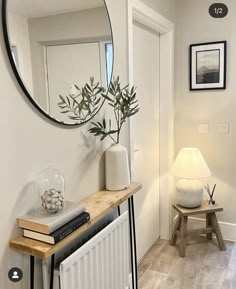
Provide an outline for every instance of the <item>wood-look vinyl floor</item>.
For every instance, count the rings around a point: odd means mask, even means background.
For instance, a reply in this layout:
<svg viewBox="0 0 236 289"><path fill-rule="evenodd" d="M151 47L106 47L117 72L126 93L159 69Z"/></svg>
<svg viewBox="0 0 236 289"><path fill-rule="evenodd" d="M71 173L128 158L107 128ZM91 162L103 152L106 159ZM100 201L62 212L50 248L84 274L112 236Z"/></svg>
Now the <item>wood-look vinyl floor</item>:
<svg viewBox="0 0 236 289"><path fill-rule="evenodd" d="M139 265L139 289L236 289L236 243L230 242L225 242L226 247L226 251L220 251L215 240L211 241L207 241L205 238L200 236L191 241L188 241L186 251L186 258L179 258L178 244L174 247L169 245L169 242L165 240L158 240L154 245L146 256Z"/></svg>

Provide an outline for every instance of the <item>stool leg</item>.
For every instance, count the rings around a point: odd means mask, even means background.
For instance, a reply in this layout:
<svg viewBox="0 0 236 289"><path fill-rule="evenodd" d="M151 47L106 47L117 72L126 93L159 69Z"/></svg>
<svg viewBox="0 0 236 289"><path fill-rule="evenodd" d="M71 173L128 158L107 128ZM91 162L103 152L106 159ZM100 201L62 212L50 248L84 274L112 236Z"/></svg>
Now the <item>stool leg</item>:
<svg viewBox="0 0 236 289"><path fill-rule="evenodd" d="M208 213L206 215L206 228L211 228L212 227L211 223L211 219ZM208 233L207 232L206 237L208 240L212 240L212 233Z"/></svg>
<svg viewBox="0 0 236 289"><path fill-rule="evenodd" d="M220 229L217 219L216 215L215 213L211 213L210 215L210 219L214 233L215 233L219 246L220 250L225 251L223 250L227 250L226 249L223 239Z"/></svg>
<svg viewBox="0 0 236 289"><path fill-rule="evenodd" d="M181 219L180 215L178 215L174 228L171 238L170 243L170 245L174 246L176 243L178 235L177 232L178 234L178 230L180 230L181 224Z"/></svg>
<svg viewBox="0 0 236 289"><path fill-rule="evenodd" d="M180 237L180 241L179 254L181 258L185 257L186 245L186 239L187 225L188 217L186 216L182 216L181 219Z"/></svg>

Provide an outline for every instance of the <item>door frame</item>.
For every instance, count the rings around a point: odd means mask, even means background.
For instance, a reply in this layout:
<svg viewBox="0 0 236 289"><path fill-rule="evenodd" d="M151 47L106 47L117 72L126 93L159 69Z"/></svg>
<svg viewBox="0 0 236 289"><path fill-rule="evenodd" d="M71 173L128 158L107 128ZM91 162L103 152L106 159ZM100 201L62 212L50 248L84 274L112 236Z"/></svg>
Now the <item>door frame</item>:
<svg viewBox="0 0 236 289"><path fill-rule="evenodd" d="M130 84L132 85L134 76L133 67L133 21L142 25L160 34L160 111L159 134L160 138L159 149L159 167L160 171L159 190L159 194L160 206L159 210L160 232L160 237L163 239L169 239L171 230L171 198L173 191L173 180L169 173L169 169L173 163L174 143L173 133L174 115L174 32L174 24L167 19L139 0L127 0L127 17L128 29L127 33L128 51L127 59L128 67L128 79ZM134 163L134 145L132 119L129 120L129 145L131 179L135 180Z"/></svg>

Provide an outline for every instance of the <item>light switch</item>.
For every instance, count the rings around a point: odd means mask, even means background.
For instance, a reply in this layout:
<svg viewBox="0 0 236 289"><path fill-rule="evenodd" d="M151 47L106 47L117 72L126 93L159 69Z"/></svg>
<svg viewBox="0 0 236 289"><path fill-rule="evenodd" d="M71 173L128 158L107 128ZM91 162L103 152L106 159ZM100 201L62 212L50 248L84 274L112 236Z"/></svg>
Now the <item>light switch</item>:
<svg viewBox="0 0 236 289"><path fill-rule="evenodd" d="M217 126L217 132L221 134L228 134L229 132L229 123L219 123Z"/></svg>
<svg viewBox="0 0 236 289"><path fill-rule="evenodd" d="M208 134L209 130L209 124L207 123L200 123L198 127L198 130L199 134Z"/></svg>
<svg viewBox="0 0 236 289"><path fill-rule="evenodd" d="M134 152L138 152L140 149L138 145L134 145Z"/></svg>

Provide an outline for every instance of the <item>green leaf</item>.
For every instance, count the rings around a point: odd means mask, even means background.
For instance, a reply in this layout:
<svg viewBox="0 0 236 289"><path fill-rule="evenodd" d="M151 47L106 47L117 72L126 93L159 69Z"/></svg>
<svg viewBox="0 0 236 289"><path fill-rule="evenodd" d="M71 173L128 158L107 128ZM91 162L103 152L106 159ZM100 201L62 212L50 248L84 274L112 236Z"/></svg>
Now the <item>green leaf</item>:
<svg viewBox="0 0 236 289"><path fill-rule="evenodd" d="M101 131L99 131L94 134L96 136L103 135L103 132Z"/></svg>
<svg viewBox="0 0 236 289"><path fill-rule="evenodd" d="M97 90L96 94L98 94L105 91L106 90L102 87L101 87Z"/></svg>
<svg viewBox="0 0 236 289"><path fill-rule="evenodd" d="M114 102L114 100L113 100L106 94L102 94L103 98L104 98L109 101L112 102Z"/></svg>
<svg viewBox="0 0 236 289"><path fill-rule="evenodd" d="M95 105L99 104L99 103L101 99L101 96L97 101L96 99Z"/></svg>
<svg viewBox="0 0 236 289"><path fill-rule="evenodd" d="M110 86L111 90L115 91L115 87L112 81L110 84Z"/></svg>
<svg viewBox="0 0 236 289"><path fill-rule="evenodd" d="M107 135L110 135L118 132L118 130L112 130L108 132L107 131Z"/></svg>
<svg viewBox="0 0 236 289"><path fill-rule="evenodd" d="M107 136L105 133L101 138L100 140L103 141Z"/></svg>
<svg viewBox="0 0 236 289"><path fill-rule="evenodd" d="M87 84L85 85L85 89L90 90L88 91L92 92L92 88Z"/></svg>
<svg viewBox="0 0 236 289"><path fill-rule="evenodd" d="M61 99L64 104L65 102L65 100L63 96L61 95L59 95L60 100Z"/></svg>
<svg viewBox="0 0 236 289"><path fill-rule="evenodd" d="M81 120L81 118L79 117L73 116L69 116L70 119L75 120Z"/></svg>
<svg viewBox="0 0 236 289"><path fill-rule="evenodd" d="M97 127L93 127L95 128L91 128L92 133L93 132L96 132L101 131L101 128Z"/></svg>
<svg viewBox="0 0 236 289"><path fill-rule="evenodd" d="M62 111L60 112L64 114L70 112L70 110L65 110L67 111Z"/></svg>
<svg viewBox="0 0 236 289"><path fill-rule="evenodd" d="M140 109L135 110L134 112L130 112L127 116L128 117L130 117L136 114L139 110Z"/></svg>
<svg viewBox="0 0 236 289"><path fill-rule="evenodd" d="M136 106L132 108L132 110L137 109L139 105L137 104Z"/></svg>
<svg viewBox="0 0 236 289"><path fill-rule="evenodd" d="M68 96L66 96L66 98L68 102L69 106L70 104L70 100Z"/></svg>
<svg viewBox="0 0 236 289"><path fill-rule="evenodd" d="M103 126L106 130L106 121L107 120L103 119Z"/></svg>
<svg viewBox="0 0 236 289"><path fill-rule="evenodd" d="M68 107L69 106L65 105L63 106L59 106L59 108L64 109Z"/></svg>

